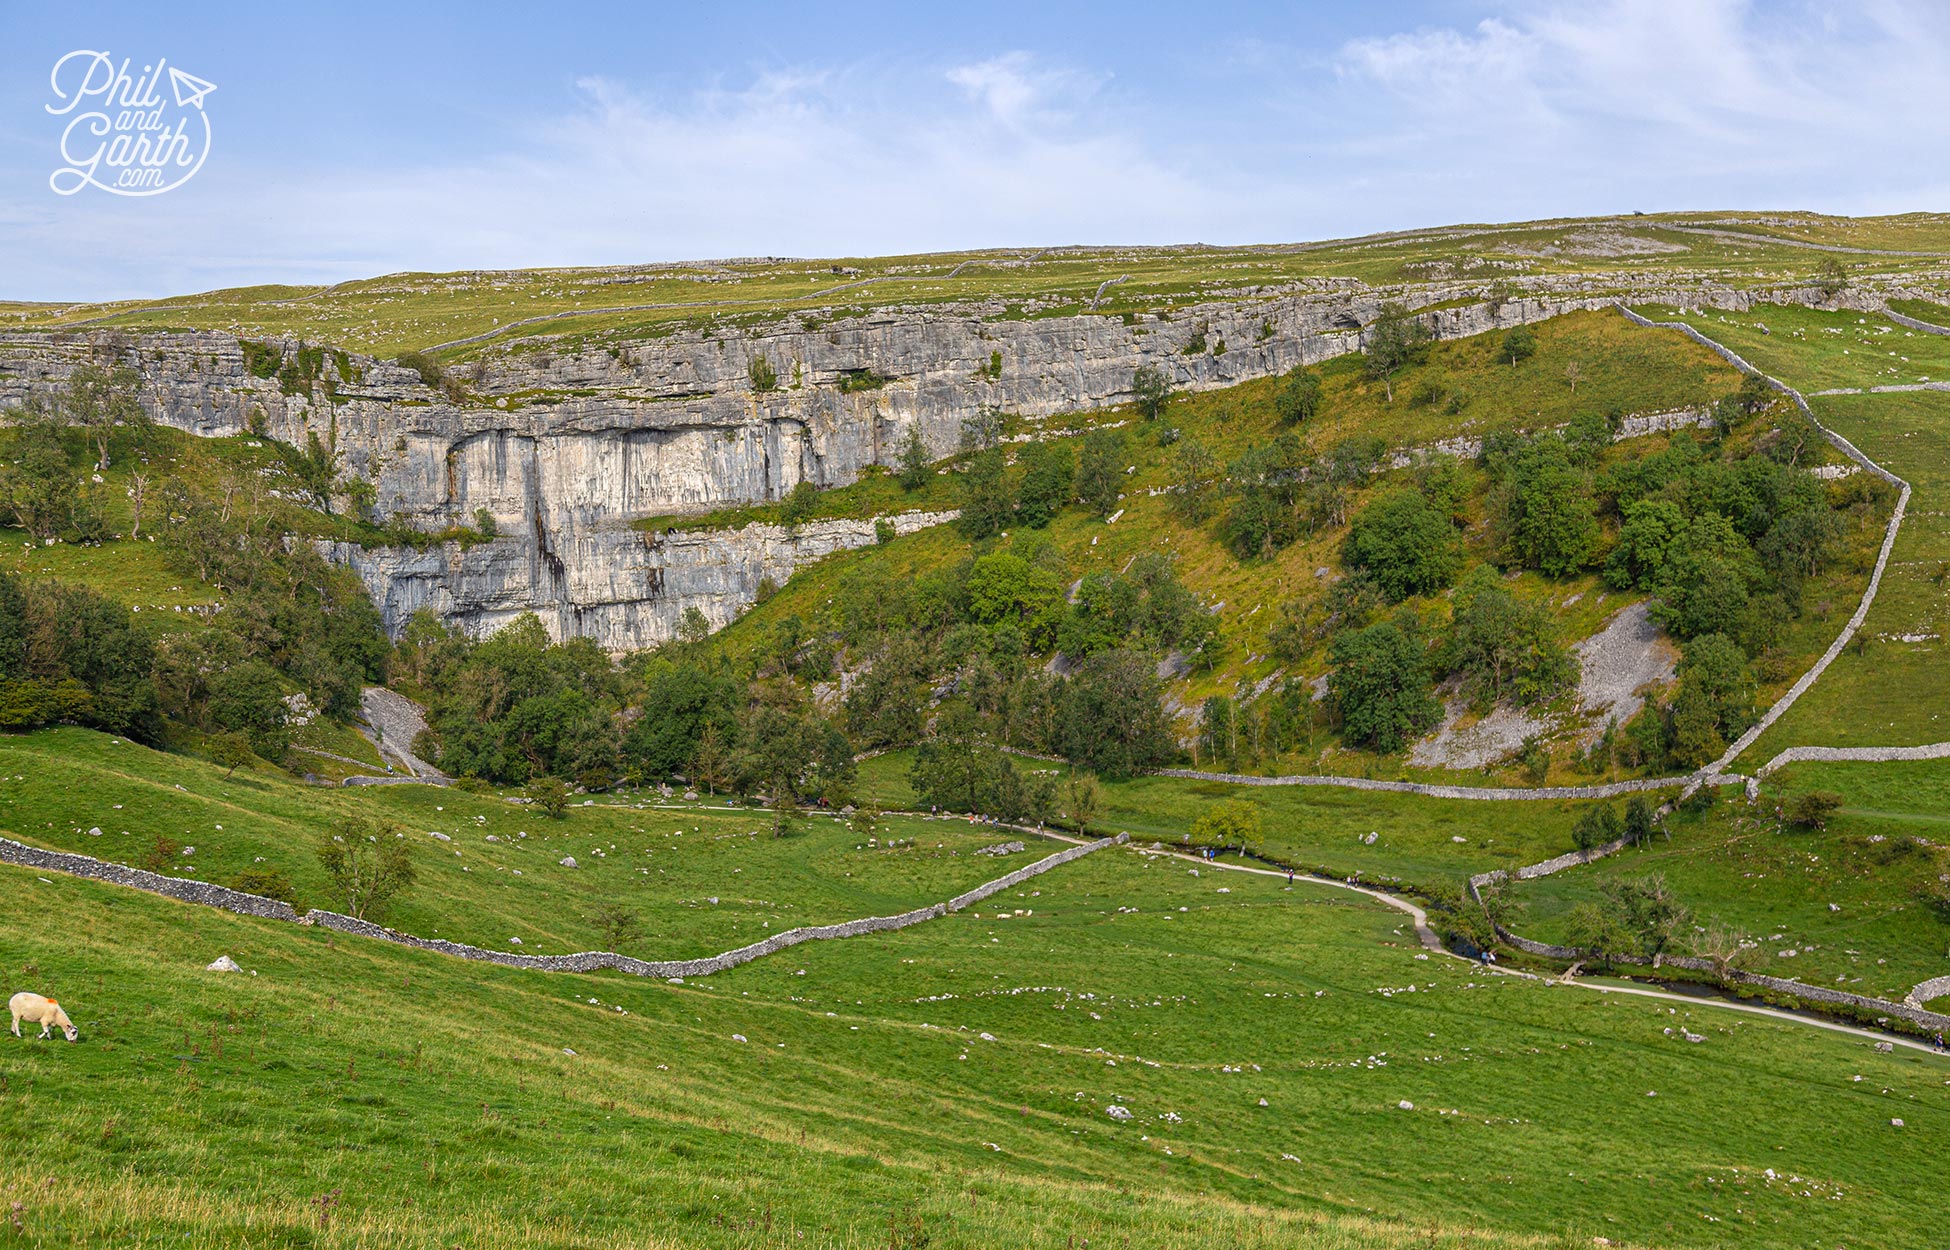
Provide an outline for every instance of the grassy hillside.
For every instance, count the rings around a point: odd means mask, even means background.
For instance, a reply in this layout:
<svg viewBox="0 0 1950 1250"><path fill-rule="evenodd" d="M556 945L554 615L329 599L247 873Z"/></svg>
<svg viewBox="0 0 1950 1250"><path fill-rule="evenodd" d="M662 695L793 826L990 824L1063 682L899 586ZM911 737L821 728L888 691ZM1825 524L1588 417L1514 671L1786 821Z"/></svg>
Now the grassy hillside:
<svg viewBox="0 0 1950 1250"><path fill-rule="evenodd" d="M772 837L769 812L661 808L644 799L598 798L559 821L494 794L417 786L327 792L292 781L272 769L226 775L202 762L84 730L64 729L0 739L0 829L18 840L141 866L160 837L181 848L165 856L171 872L225 885L244 869L279 870L290 878L301 906L338 907L314 852L321 834L347 818L406 833L421 881L386 921L409 932L493 948L545 954L605 948L594 916L606 904L636 910L645 935L629 952L649 958L691 958L743 945L780 929L893 913L945 899L1024 862L971 855L1000 840L991 830L961 824L890 819L872 846L832 817L809 817L789 839Z"/></svg>
<svg viewBox="0 0 1950 1250"><path fill-rule="evenodd" d="M1174 398L1161 420L1145 423L1129 412L1074 414L1044 422L1013 422L1014 438L1066 443L1081 453L1086 433L1117 423L1123 431L1124 485L1111 519L1069 507L1044 530L1020 529L997 540L972 541L954 527L937 527L803 568L778 592L727 629L722 643L734 656L756 657L790 617L818 630L858 584L884 577L901 584L996 549L1059 568L1066 585L1097 573L1120 574L1141 554L1168 553L1178 577L1214 612L1225 644L1216 662L1172 681L1171 694L1182 714L1211 696L1267 689L1283 678L1316 679L1326 672L1333 631L1317 623L1303 654L1281 653L1275 634L1286 622L1328 619L1333 586L1343 578L1346 524L1324 523L1265 557L1243 558L1224 543L1221 523L1185 512L1187 447L1202 447L1216 467L1230 465L1283 433L1275 405L1282 379ZM1361 440L1394 453L1429 453L1439 440L1558 428L1581 417L1704 409L1736 388L1741 376L1721 358L1676 332L1638 327L1611 311L1562 316L1534 327L1537 352L1514 366L1503 357L1501 333L1438 343L1393 381L1394 400L1353 355L1325 363L1319 415L1295 430L1306 450L1323 456ZM1789 623L1757 675L1763 702L1785 690L1831 639L1846 608L1860 593L1882 520L1868 512L1852 521L1843 543L1849 555L1810 581L1803 596L1810 609ZM1504 584L1521 602L1542 604L1565 645L1590 636L1644 593L1609 589L1594 570L1554 579L1514 568ZM957 506L965 494L955 474L938 473L911 493L883 474L815 496L807 516L864 518L906 510ZM1444 774L1350 747L1323 721L1304 742L1254 770L1433 778ZM1463 468L1464 570L1498 557L1490 478L1477 468ZM648 521L644 527L706 530L758 521L787 522L786 504ZM1549 779L1567 783L1589 779L1568 723L1552 733ZM1351 518L1376 497L1419 480L1415 469L1384 471L1355 486L1346 512ZM1599 471L1661 451L1670 439L1653 435L1621 441L1602 454ZM1451 595L1411 598L1409 608L1438 633L1449 617ZM1729 440L1727 455L1745 455L1774 428L1774 416L1763 416ZM1816 442L1805 463L1837 461L1840 454ZM1526 779L1508 762L1493 774L1511 784ZM1614 516L1604 521L1606 546L1618 533ZM1599 765L1597 776L1630 775L1612 765Z"/></svg>
<svg viewBox="0 0 1950 1250"><path fill-rule="evenodd" d="M895 935L820 945L687 986L518 972L199 909L91 883L0 868L12 906L0 918L7 986L46 989L71 1007L85 1043L8 1043L0 1200L14 1205L21 1244L936 1246L1023 1244L1396 1246L1634 1244L1725 1246L1808 1239L1899 1247L1934 1244L1933 1173L1950 1133L1944 1061L1756 1018L1506 981L1418 951L1392 912L1328 888L1204 874L1118 850L1069 865L1005 902L1024 916L963 915ZM250 971L225 976L201 968L223 952Z"/></svg>
<svg viewBox="0 0 1950 1250"><path fill-rule="evenodd" d="M1773 238L1940 253L1950 251L1950 230L1935 213L1868 219L1790 215L1692 213L1440 228L1322 243L1251 247L1055 248L829 260L748 259L589 269L389 275L309 288L264 286L205 293L158 301L76 305L0 304L0 328L117 327L132 329L215 329L254 337L289 336L387 356L495 332L532 317L552 319L503 334L503 343L536 336L614 341L691 327L773 321L795 313L829 320L890 306L979 305L995 318L1167 310L1207 300L1268 297L1322 280L1351 278L1374 284L1450 279L1478 283L1571 273L1631 275L1683 269L1740 286L1805 281L1828 255ZM1880 273L1928 272L1932 258L1841 256L1850 267Z"/></svg>

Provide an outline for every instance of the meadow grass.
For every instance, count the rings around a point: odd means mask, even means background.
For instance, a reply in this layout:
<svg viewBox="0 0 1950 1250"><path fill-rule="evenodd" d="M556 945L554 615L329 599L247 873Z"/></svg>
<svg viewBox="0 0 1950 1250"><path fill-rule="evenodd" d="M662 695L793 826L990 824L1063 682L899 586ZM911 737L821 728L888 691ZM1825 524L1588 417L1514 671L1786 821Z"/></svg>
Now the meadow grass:
<svg viewBox="0 0 1950 1250"><path fill-rule="evenodd" d="M1736 790L1726 792L1706 818L1672 824L1672 837L1518 887L1529 909L1512 927L1526 936L1561 943L1566 915L1575 904L1600 901L1604 883L1662 873L1701 926L1718 922L1760 938L1761 971L1806 982L1899 1001L1919 981L1950 972L1950 925L1921 895L1949 865L1916 837L1940 844L1950 835L1950 764L1940 762L1796 764L1768 778L1759 803L1750 806ZM1777 812L1781 799L1814 788L1842 794L1844 807L1819 831L1784 825Z"/></svg>
<svg viewBox="0 0 1950 1250"><path fill-rule="evenodd" d="M786 928L894 913L947 899L1022 862L971 854L1002 839L984 829L943 822L888 820L871 845L831 816L810 815L786 838L773 837L767 812L655 807L655 796L603 796L572 807L561 821L492 793L423 786L320 789L268 768L236 773L87 730L58 729L0 739L0 831L18 840L142 867L159 837L194 852L168 856L170 873L226 885L244 869L283 871L302 906L342 910L316 858L316 846L345 819L398 828L411 844L420 883L384 917L406 932L535 955L605 948L595 914L606 904L637 911L645 936L626 952L649 958L691 958L740 946Z"/></svg>
<svg viewBox="0 0 1950 1250"><path fill-rule="evenodd" d="M1541 861L1574 849L1570 831L1589 800L1456 800L1328 786L1262 786L1142 775L1125 781L1100 783L1105 806L1090 826L1093 832L1128 832L1139 842L1183 843L1196 820L1222 801L1245 801L1258 809L1262 831L1256 850L1272 862L1337 878L1357 874L1366 879L1419 886L1460 885L1469 875ZM886 808L912 808L917 801L907 778L913 752L901 749L874 757L861 763L861 789ZM1020 758L1018 767L1068 776L1068 765Z"/></svg>
<svg viewBox="0 0 1950 1250"><path fill-rule="evenodd" d="M682 330L769 323L797 313L825 320L887 308L976 307L992 318L1014 318L1086 313L1105 279L1124 278L1096 300L1095 312L1108 316L1182 309L1213 300L1250 300L1291 293L1310 280L1349 278L1376 285L1447 280L1488 284L1509 275L1587 274L1599 290L1608 274L1622 281L1675 268L1739 285L1806 280L1825 257L1819 252L1778 245L1766 235L1922 251L1935 245L1945 231L1933 218L1812 219L1784 229L1758 216L1663 214L1631 218L1563 219L1508 225L1465 225L1346 240L1252 247L1076 247L821 260L763 259L577 269L395 274L318 287L261 286L209 292L149 302L125 301L80 305L0 303L0 329L113 328L133 330L213 329L253 338L291 337L387 356L497 331L524 318L566 313L579 315L516 329L488 346L543 338L563 346L612 344ZM1878 273L1927 272L1928 260L1844 258L1850 265L1874 264ZM1672 250L1618 251L1605 242L1610 233L1645 240ZM1742 234L1727 238L1671 230L1688 222Z"/></svg>
<svg viewBox="0 0 1950 1250"><path fill-rule="evenodd" d="M0 1041L0 1204L18 1203L22 1244L725 1246L1265 1245L1346 1246L1581 1244L1935 1244L1935 1171L1950 1134L1950 1071L1942 1059L1708 1008L1612 998L1503 978L1421 951L1396 912L1330 888L1207 871L1118 850L1073 863L973 911L895 934L817 945L682 986L622 977L533 974L203 909L82 880L0 868L0 947L8 985L52 992L73 1010L84 1044ZM246 973L203 972L223 952Z"/></svg>

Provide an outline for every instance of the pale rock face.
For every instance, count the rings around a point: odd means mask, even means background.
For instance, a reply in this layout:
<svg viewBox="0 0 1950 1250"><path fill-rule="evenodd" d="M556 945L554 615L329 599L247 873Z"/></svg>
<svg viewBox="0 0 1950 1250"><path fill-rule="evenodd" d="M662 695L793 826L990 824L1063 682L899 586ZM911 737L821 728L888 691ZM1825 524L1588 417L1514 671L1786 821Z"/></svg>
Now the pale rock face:
<svg viewBox="0 0 1950 1250"><path fill-rule="evenodd" d="M1182 389L1223 387L1357 349L1360 326L1377 315L1382 294L1357 283L1321 280L1272 299L1206 305L1158 317L1081 316L995 321L992 306L881 311L807 330L795 319L747 333L687 331L610 348L552 355L546 345L456 366L472 397L459 407L403 366L363 357L327 361L321 385L296 396L250 373L237 339L220 333L0 333L0 408L59 388L76 365L109 359L141 370L143 404L155 419L202 436L244 434L255 420L273 437L302 445L308 429L338 441L347 470L375 481L379 510L431 531L472 522L482 508L495 518L499 538L467 549L324 548L364 579L394 632L422 605L476 634L533 610L554 637L588 636L617 651L668 639L687 606L721 626L751 604L761 578L782 582L799 563L874 541L871 522L840 522L655 536L631 528L633 519L780 498L802 479L823 487L850 483L866 466L892 463L906 428L916 425L937 457L955 449L963 419L992 406L1033 419L1126 401L1136 367L1163 368ZM1610 302L1584 279L1559 279L1547 293L1505 303L1432 309L1427 318L1442 337L1472 334ZM1432 285L1408 293L1411 306L1478 295L1474 287ZM747 370L760 353L775 367L779 389L755 393ZM877 389L841 393L835 382L860 369L892 379ZM940 512L892 518L901 532L952 518ZM1686 290L1692 305L1745 298L1741 292ZM1211 347L1201 355L1182 351L1202 331Z"/></svg>

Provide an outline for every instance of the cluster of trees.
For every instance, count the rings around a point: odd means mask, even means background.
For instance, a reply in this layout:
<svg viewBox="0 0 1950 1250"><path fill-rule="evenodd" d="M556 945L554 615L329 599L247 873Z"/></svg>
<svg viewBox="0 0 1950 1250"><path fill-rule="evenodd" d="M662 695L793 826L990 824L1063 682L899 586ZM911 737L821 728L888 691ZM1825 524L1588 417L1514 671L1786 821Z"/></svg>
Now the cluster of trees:
<svg viewBox="0 0 1950 1250"><path fill-rule="evenodd" d="M156 541L168 568L224 590L227 601L208 623L137 617L125 606L83 587L0 576L0 722L15 728L68 720L154 742L162 738L166 717L223 740L224 754L234 766L238 748L278 761L288 748L286 695L302 690L314 705L342 719L357 710L362 685L383 679L388 650L378 614L355 575L329 566L308 543L291 541L289 520L258 474L221 466L194 479L162 475L149 467L154 434L139 402L135 371L105 363L81 366L52 403L30 402L12 414L0 456L0 513L39 540L98 543L112 538L103 470L126 465L127 538Z"/></svg>

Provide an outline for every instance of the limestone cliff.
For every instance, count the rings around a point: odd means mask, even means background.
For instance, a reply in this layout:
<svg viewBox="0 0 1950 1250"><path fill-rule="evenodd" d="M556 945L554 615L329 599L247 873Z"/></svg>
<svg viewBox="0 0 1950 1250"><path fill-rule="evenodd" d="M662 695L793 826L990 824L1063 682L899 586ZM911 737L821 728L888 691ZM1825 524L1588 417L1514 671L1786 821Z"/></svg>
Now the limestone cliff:
<svg viewBox="0 0 1950 1250"><path fill-rule="evenodd" d="M952 452L963 419L991 406L1032 418L1126 401L1135 368L1160 367L1183 389L1223 387L1356 349L1384 294L1354 282L1323 280L1170 313L1009 319L986 307L889 309L819 324L797 317L752 330L693 330L570 351L539 339L454 367L440 388L399 364L327 350L297 368L299 343L249 343L219 333L12 333L0 335L0 407L58 388L76 365L112 357L141 371L143 404L155 419L199 435L239 434L253 428L301 445L308 429L341 449L347 470L375 482L380 511L431 531L492 513L500 536L489 543L424 551L333 545L331 554L364 577L394 630L421 605L476 632L534 610L557 636L587 635L618 651L666 639L687 606L721 625L750 603L761 577L782 581L799 562L874 540L869 522L650 536L629 525L639 518L777 498L803 479L824 487L848 483L867 465L890 463L911 424L938 456ZM1491 308L1463 288L1421 287L1404 295L1441 337L1460 336L1608 303L1617 285L1570 281ZM777 388L761 392L750 380L759 355L777 376ZM1719 290L1685 292L1693 300L1738 298ZM915 515L897 521L902 530L942 519Z"/></svg>

